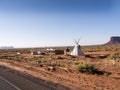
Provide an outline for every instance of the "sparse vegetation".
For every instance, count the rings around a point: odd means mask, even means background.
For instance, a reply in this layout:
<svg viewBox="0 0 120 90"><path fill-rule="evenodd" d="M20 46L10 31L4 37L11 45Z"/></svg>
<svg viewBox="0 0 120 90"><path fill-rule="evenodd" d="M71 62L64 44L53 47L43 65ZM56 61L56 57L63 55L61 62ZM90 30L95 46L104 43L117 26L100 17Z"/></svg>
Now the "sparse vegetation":
<svg viewBox="0 0 120 90"><path fill-rule="evenodd" d="M115 60L119 60L120 62L120 54L119 53L115 53L110 55L110 59Z"/></svg>
<svg viewBox="0 0 120 90"><path fill-rule="evenodd" d="M76 85L81 86L81 88L83 84L90 88L94 85L96 84L96 82L100 84L97 84L103 86L103 84L101 84L101 82L105 84L106 84L106 81L112 84L113 86L113 83L119 83L120 73L119 71L120 67L120 62L119 64L120 58L120 46L118 45L112 45L110 46L90 46L82 47L82 50L85 54L85 56L78 57L74 56L66 55L31 55L30 50L32 49L24 49L6 50L1 50L0 53L0 58L1 62L6 62L11 64L9 65L15 65L22 68L26 68L29 70L36 72L38 74L42 74L39 76L45 76L45 78L49 79L49 77L54 79L55 81L57 78L58 82L64 82L66 83L66 81L71 82L73 86ZM38 49L37 47L36 51L41 50L43 50L43 47L42 49ZM92 85L92 86L88 86L91 82L93 82ZM19 55L15 54L18 52L22 53ZM64 47L60 48L58 49L64 50ZM55 77L52 75L57 75L60 77L55 76ZM94 78L96 79L94 82ZM73 47L69 48L72 49L72 48ZM93 87L98 87L96 86L95 86ZM106 80L111 80L109 81ZM111 81L112 79L112 83ZM60 81L59 80L60 78Z"/></svg>
<svg viewBox="0 0 120 90"><path fill-rule="evenodd" d="M97 70L94 65L93 65L86 63L79 63L76 68L76 70L82 73L93 74L95 74Z"/></svg>
<svg viewBox="0 0 120 90"><path fill-rule="evenodd" d="M111 74L110 72L103 71L99 71L94 65L86 63L79 63L76 68L76 70L82 73L92 74L97 75L102 75L107 76Z"/></svg>

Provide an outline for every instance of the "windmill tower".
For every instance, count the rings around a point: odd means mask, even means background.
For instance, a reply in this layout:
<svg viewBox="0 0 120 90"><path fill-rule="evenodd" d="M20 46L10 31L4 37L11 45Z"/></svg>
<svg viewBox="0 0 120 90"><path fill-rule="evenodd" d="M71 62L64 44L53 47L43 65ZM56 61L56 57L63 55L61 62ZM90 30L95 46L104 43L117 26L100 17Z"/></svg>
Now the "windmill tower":
<svg viewBox="0 0 120 90"><path fill-rule="evenodd" d="M76 44L74 47L73 51L71 53L72 56L80 56L84 55L82 51L81 50L81 46L79 44L80 39L77 40L79 41L74 40Z"/></svg>

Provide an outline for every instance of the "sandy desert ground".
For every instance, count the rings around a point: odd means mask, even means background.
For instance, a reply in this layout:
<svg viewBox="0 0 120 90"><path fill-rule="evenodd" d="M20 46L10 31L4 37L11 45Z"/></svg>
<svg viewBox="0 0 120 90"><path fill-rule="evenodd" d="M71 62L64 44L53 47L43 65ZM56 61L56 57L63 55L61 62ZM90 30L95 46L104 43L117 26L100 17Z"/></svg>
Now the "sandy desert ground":
<svg viewBox="0 0 120 90"><path fill-rule="evenodd" d="M114 49L108 50L110 49L102 50L104 49L95 51L95 48L93 51L89 50L84 50L85 56L73 57L74 56L64 55L39 55L23 54L17 55L9 53L9 54L5 52L0 54L0 65L3 66L19 71L23 73L31 75L38 78L41 78L46 81L50 81L46 84L52 85L51 86L56 88L56 90L63 90L61 89L68 90L119 90L120 88L120 50L119 48L117 49L112 50ZM84 71L86 72L80 72L82 71L78 70L79 66L79 64L86 65L93 65L96 71L94 72L90 72ZM59 86L61 85L66 87L68 88L61 87ZM54 84L53 84L49 82L54 82Z"/></svg>

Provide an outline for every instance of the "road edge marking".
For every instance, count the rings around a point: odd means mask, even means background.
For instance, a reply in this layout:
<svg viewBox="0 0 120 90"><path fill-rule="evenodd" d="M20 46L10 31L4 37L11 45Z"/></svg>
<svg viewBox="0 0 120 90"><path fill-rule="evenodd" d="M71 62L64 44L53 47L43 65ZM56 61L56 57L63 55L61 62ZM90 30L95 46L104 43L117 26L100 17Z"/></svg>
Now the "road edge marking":
<svg viewBox="0 0 120 90"><path fill-rule="evenodd" d="M23 90L21 89L10 82L3 77L1 75L0 78L1 79L13 87L17 90Z"/></svg>

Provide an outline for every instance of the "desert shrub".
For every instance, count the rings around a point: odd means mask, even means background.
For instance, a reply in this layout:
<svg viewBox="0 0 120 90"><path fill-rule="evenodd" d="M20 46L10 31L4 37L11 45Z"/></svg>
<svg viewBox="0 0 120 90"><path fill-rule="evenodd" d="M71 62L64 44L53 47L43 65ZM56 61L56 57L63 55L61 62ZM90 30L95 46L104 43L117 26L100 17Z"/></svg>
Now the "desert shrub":
<svg viewBox="0 0 120 90"><path fill-rule="evenodd" d="M55 59L59 60L57 59L65 59L63 57L59 56Z"/></svg>
<svg viewBox="0 0 120 90"><path fill-rule="evenodd" d="M31 59L37 60L38 58L39 57L35 56Z"/></svg>
<svg viewBox="0 0 120 90"><path fill-rule="evenodd" d="M45 64L47 61L48 60L43 60L40 62Z"/></svg>
<svg viewBox="0 0 120 90"><path fill-rule="evenodd" d="M53 66L64 67L65 66L63 62L62 64L62 62L58 60L59 61L55 60L48 60L45 64L48 66Z"/></svg>
<svg viewBox="0 0 120 90"><path fill-rule="evenodd" d="M42 60L44 61L38 60L36 61L36 65L43 67L41 66L45 65L45 62L47 61Z"/></svg>
<svg viewBox="0 0 120 90"><path fill-rule="evenodd" d="M76 68L76 70L82 73L95 74L95 73L97 70L94 65L93 65L86 63L79 63Z"/></svg>
<svg viewBox="0 0 120 90"><path fill-rule="evenodd" d="M47 62L47 60L37 60L36 63L38 65L45 65Z"/></svg>
<svg viewBox="0 0 120 90"><path fill-rule="evenodd" d="M56 63L49 63L48 66L52 66L55 67L56 65Z"/></svg>
<svg viewBox="0 0 120 90"><path fill-rule="evenodd" d="M36 63L36 64L40 65L38 64L41 64L41 60L37 60Z"/></svg>
<svg viewBox="0 0 120 90"><path fill-rule="evenodd" d="M115 53L115 54L110 55L110 59L114 60L118 60L119 59L120 61L120 54L119 53Z"/></svg>
<svg viewBox="0 0 120 90"><path fill-rule="evenodd" d="M24 59L23 57L19 56L15 56L13 57L10 58L17 61L20 61Z"/></svg>
<svg viewBox="0 0 120 90"><path fill-rule="evenodd" d="M86 63L79 63L76 68L76 70L82 73L92 74L99 75L109 76L111 73L112 72L100 71L93 65Z"/></svg>
<svg viewBox="0 0 120 90"><path fill-rule="evenodd" d="M74 61L74 64L77 65L80 63L78 61Z"/></svg>
<svg viewBox="0 0 120 90"><path fill-rule="evenodd" d="M24 49L26 50L21 50L21 53L27 54L31 53L29 49Z"/></svg>
<svg viewBox="0 0 120 90"><path fill-rule="evenodd" d="M8 59L8 56L6 55L2 56L0 56L0 59Z"/></svg>

